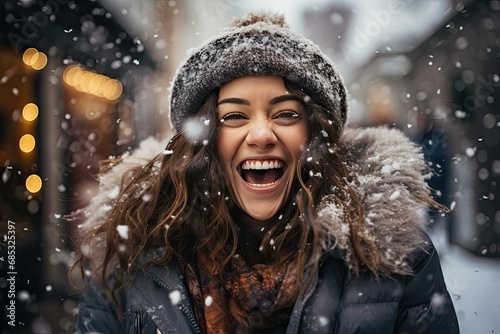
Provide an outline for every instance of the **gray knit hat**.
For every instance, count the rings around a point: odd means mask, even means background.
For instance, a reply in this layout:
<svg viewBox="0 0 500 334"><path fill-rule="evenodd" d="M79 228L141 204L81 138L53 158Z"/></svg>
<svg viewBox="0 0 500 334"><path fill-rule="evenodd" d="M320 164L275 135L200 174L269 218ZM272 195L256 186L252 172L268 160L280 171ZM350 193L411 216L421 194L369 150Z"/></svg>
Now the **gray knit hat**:
<svg viewBox="0 0 500 334"><path fill-rule="evenodd" d="M213 90L236 78L251 75L273 75L280 76L294 83L299 87L318 104L330 112L331 119L342 127L346 121L347 113L346 90L342 79L331 60L311 41L290 30L282 15L263 13L250 13L245 16L235 19L231 27L219 36L208 41L193 51L178 69L170 88L170 104L171 122L177 131L181 129L184 121L196 113Z"/></svg>

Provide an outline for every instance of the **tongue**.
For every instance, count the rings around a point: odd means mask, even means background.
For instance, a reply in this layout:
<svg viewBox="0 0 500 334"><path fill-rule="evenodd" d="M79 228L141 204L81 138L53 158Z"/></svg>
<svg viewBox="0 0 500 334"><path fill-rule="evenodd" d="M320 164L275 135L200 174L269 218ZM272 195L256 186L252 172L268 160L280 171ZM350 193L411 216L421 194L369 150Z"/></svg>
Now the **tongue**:
<svg viewBox="0 0 500 334"><path fill-rule="evenodd" d="M250 183L257 184L265 184L273 182L277 180L279 176L279 172L274 169L270 169L272 170L254 170L246 171L245 176L246 181Z"/></svg>

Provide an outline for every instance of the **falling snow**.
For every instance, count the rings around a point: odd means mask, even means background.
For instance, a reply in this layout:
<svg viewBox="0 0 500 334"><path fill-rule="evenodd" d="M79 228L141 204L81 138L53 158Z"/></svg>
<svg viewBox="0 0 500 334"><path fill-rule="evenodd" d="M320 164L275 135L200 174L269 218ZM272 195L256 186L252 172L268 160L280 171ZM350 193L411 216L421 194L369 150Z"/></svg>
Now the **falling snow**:
<svg viewBox="0 0 500 334"><path fill-rule="evenodd" d="M470 148L470 147L466 149L466 155L469 157L473 157L475 154L476 148Z"/></svg>
<svg viewBox="0 0 500 334"><path fill-rule="evenodd" d="M390 93L396 99L384 99L386 110L401 110L403 115L400 120L384 119L388 124L400 127L410 135L421 130L415 117L429 113L437 125L442 123L451 138L447 143L452 158L447 158L456 170L444 172L453 183L453 195L457 197L448 205L452 212L448 217L456 232L468 231L478 226L482 229L497 226L500 219L498 208L498 177L500 173L500 160L494 148L498 147L500 122L498 118L498 69L490 69L484 65L484 59L495 59L494 43L498 28L487 10L498 10L499 5L495 2L489 7L485 7L476 30L473 20L474 11L465 10L466 5L461 4L447 11L436 11L432 14L442 23L443 13L456 13L457 17L441 26L448 34L437 38L431 48L420 50L421 60L410 60L408 76L399 74L395 78L387 75L388 82L395 81ZM95 72L112 71L117 77L121 75L127 90L134 93L132 109L141 111L133 115L128 127L120 127L128 121L122 114L115 125L114 118L111 123L124 134L131 135L128 139L116 142L121 150L131 151L134 144L155 131L161 132L156 124L150 124L145 120L154 119L146 109L155 104L155 99L147 99L152 95L135 94L140 91L165 91L167 85L165 81L158 82L144 75L153 70L149 68L147 59L137 55L141 52L164 63L165 67L171 68L170 60L176 58L163 53L172 51L168 47L170 39L163 35L164 28L156 26L142 36L139 32L134 35L132 47L128 47L132 38L124 33L114 37L104 23L97 23L99 19L125 18L125 23L133 18L133 8L127 9L118 7L113 13L99 7L85 18L75 20L76 30L64 24L53 30L54 34L69 41L69 47L82 58L67 55L62 56L60 47L46 51L48 55L60 60L60 64L51 68L46 68L40 77L49 77L48 85L40 84L42 88L59 89L63 66L80 63ZM76 109L69 113L65 108L42 111L56 119L62 119L56 130L63 134L55 147L61 153L71 146L73 155L64 156L65 161L55 161L51 167L58 168L56 175L47 174L48 184L57 190L56 198L66 199L79 189L65 179L73 179L72 171L82 166L94 174L99 157L108 156L100 151L108 130L105 122L95 122L96 132L82 134L82 142L74 145L66 142L65 136L72 136L83 129L75 129L75 124L91 114L86 112L85 108L94 106L86 101L83 96L67 98L68 107ZM362 76L353 80L350 71L355 69L346 65L356 64L363 67L361 55L375 56L369 64L371 72L358 69L358 73L382 72L384 57L405 56L403 50L411 44L425 46L425 37L430 34L413 33L408 36L421 36L421 42L397 35L404 29L396 29L398 22L406 22L404 13L388 22L389 27L378 35L371 36L358 55L344 60L341 50L321 48L336 55L335 62L340 69L347 67L346 82L365 80ZM447 274L447 284L458 306L460 321L476 321L478 326L484 324L487 299L475 305L474 313L470 311L474 302L467 298L474 291L492 283L485 280L463 282L466 273L472 272L484 279L484 269L478 270L480 262L474 257L461 271L451 268ZM100 205L91 213L86 212L87 218L102 221L113 208L113 201L120 195L121 179L113 179L103 193L79 192ZM62 226L66 213L54 213L44 207L39 195L22 193L23 185L19 184L13 193L25 202L21 206L28 216L41 212L51 212L42 219L47 219L51 227ZM392 162L372 160L373 166L377 166L377 176L361 176L359 181L362 186L377 184L385 177L407 177L400 174L408 162ZM0 85L13 100L24 100L28 95L26 89L31 80L25 76L17 84L11 68L1 74ZM403 206L400 201L406 197L405 190L390 185L386 189L368 194L365 199L368 205L387 205L388 201L393 201L399 206ZM190 140L198 144L208 145L207 128L214 125L208 119L187 124L186 134ZM338 13L331 14L328 22L333 29L347 28L339 42L350 43L348 30L351 26L350 15L358 16L362 9L354 6L349 16ZM48 245L51 261L69 264L69 260L59 260L64 257L69 257L67 249L69 241L60 237L60 230L55 234L57 243ZM19 178L25 178L27 173L16 166L10 167L5 161L2 182L6 189ZM478 251L489 256L499 252L500 244L493 242L483 242L480 234L463 237L473 244L484 243ZM20 107L6 111L6 120L17 126L26 126ZM187 25L201 34L205 33L202 23L210 21L188 18ZM438 293L432 297L431 308L438 312L443 309L444 297ZM445 140L438 135L427 141L430 150L438 151ZM22 289L16 296L20 302L32 301L38 295ZM222 14L231 15L233 10L239 11L244 2L230 1ZM128 225L120 225L115 229L121 239L129 239ZM136 196L149 203L154 197L142 187ZM351 115L374 110L373 105L368 104L358 108L352 108ZM168 294L173 305L181 303L181 293L176 290ZM474 212L477 203L470 200L477 200L482 209L488 206L495 208L490 212ZM46 292L54 292L59 285L54 283L39 287ZM349 224L339 224L338 228L343 235L348 236L350 232ZM434 161L428 165L440 172L447 164ZM376 215L368 210L366 224L375 224ZM316 316L320 326L330 325L328 317ZM47 23L52 27L61 15L49 15ZM437 189L435 193L437 197L450 198L450 193ZM172 155L174 151L159 148L154 154ZM320 13L324 7L319 4L305 8ZM329 208L331 216L340 216L341 209ZM17 230L21 232L34 233L31 225ZM67 7L75 12L79 6L72 0ZM44 26L37 26L36 38L41 38ZM57 320L60 326L70 322L66 316ZM207 296L204 301L207 307L213 304L212 296ZM138 22L146 30L150 22L145 19ZM181 29L183 38L196 31ZM400 67L392 57L390 62L392 70ZM86 255L95 250L82 246L82 252ZM447 261L453 258L453 253L442 252ZM412 6L411 16L418 15L418 8ZM130 97L125 95L117 105L121 106ZM127 249L125 244L120 244L118 250L123 253ZM322 177L320 173L310 170L310 176ZM56 332L56 328L49 328L46 324L47 330L38 332ZM364 86L360 83L357 89L365 95ZM24 7L37 1L21 1ZM176 1L168 1L168 7L176 7ZM422 24L420 28L438 26L434 24ZM161 165L154 165L153 172L158 173ZM328 133L322 129L321 136L327 139ZM472 223L472 227L463 224L468 218ZM78 225L78 229L89 230L88 226ZM357 118L353 117L349 120L356 126ZM303 102L308 103L312 100L306 95ZM369 86L374 88L378 83L373 80ZM497 305L493 303L492 312L498 311ZM173 15L183 12L172 8ZM83 274L89 276L93 273L86 269ZM475 55L472 60L467 57L468 52ZM405 82L405 77L413 78L411 83ZM384 240L389 243L393 241L388 235ZM49 38L39 40L44 43L51 42ZM41 152L45 154L46 146L40 146ZM328 152L335 153L335 149L328 146ZM10 146L16 148L16 137ZM96 141L91 145L86 145L85 141ZM87 152L91 157L77 155ZM26 171L37 169L28 165ZM78 309L73 305L69 314ZM37 123L34 127L43 127L43 123ZM307 161L317 163L311 156ZM41 133L45 135L50 133L42 129ZM47 166L39 166L39 170L44 170ZM291 228L291 224L286 224L285 229ZM339 36L335 30L331 36ZM493 332L492 328L482 332ZM122 158L129 157L128 151ZM42 262L42 255L36 260ZM220 20L220 15L212 15ZM58 207L56 212L64 212ZM34 284L29 279L26 284ZM358 91L352 88L353 95ZM313 25L303 28L312 29ZM166 113L167 107L161 106ZM167 231L170 225L164 225ZM395 89L400 84L401 90ZM282 214L277 219L284 219ZM274 245L274 238L269 243ZM305 31L312 36L316 34ZM138 70L143 71L139 77ZM462 174L455 176L456 171ZM7 126L8 133L12 130ZM491 292L497 291L490 287Z"/></svg>
<svg viewBox="0 0 500 334"><path fill-rule="evenodd" d="M207 138L205 138L208 132L207 129L207 125L210 123L204 123L210 120L200 120L193 118L187 120L184 124L184 132L187 138L192 141L194 142L201 141L205 140Z"/></svg>
<svg viewBox="0 0 500 334"><path fill-rule="evenodd" d="M180 302L182 297L180 291L178 290L173 290L175 291L171 291L168 296L169 296L170 302L171 300L172 305L178 305Z"/></svg>
<svg viewBox="0 0 500 334"><path fill-rule="evenodd" d="M325 316L321 316L318 318L320 326L322 327L326 327L329 323L329 322L328 318L324 317Z"/></svg>
<svg viewBox="0 0 500 334"><path fill-rule="evenodd" d="M116 229L117 229L119 236L124 239L128 239L128 237L129 227L125 225L118 225Z"/></svg>

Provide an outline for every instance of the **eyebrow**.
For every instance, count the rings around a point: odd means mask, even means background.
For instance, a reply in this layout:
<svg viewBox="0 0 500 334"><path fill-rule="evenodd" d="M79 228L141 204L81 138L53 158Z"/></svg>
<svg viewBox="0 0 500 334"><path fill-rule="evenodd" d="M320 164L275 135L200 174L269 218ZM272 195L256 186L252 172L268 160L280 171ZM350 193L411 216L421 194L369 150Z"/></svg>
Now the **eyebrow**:
<svg viewBox="0 0 500 334"><path fill-rule="evenodd" d="M287 101L294 101L303 102L299 97L292 95L284 95L280 96L277 96L270 100L269 104L272 105Z"/></svg>
<svg viewBox="0 0 500 334"><path fill-rule="evenodd" d="M225 103L236 104L246 105L250 105L250 101L240 98L228 98L218 101L217 106L218 106Z"/></svg>
<svg viewBox="0 0 500 334"><path fill-rule="evenodd" d="M287 101L294 101L303 102L301 99L295 96L291 95L281 95L283 96L278 96L271 99L268 105L272 105L280 103ZM217 106L222 105L220 104L228 103L246 105L251 105L250 101L245 99L239 98L227 98L219 101L218 100Z"/></svg>

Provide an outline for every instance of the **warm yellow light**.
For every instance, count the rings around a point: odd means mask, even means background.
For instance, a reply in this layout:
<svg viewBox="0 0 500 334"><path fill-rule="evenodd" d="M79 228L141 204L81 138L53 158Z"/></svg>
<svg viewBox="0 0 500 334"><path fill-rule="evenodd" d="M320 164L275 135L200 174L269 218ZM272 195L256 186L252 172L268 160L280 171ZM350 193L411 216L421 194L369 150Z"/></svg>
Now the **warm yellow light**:
<svg viewBox="0 0 500 334"><path fill-rule="evenodd" d="M123 87L120 81L116 80L117 86L116 94L113 96L113 100L114 100L118 99L121 95L123 91Z"/></svg>
<svg viewBox="0 0 500 334"><path fill-rule="evenodd" d="M109 100L115 100L119 98L123 91L123 87L120 81L115 79L110 79L109 77L88 71L77 65L70 65L63 71L63 79L66 84L73 87L78 91L100 97L103 97Z"/></svg>
<svg viewBox="0 0 500 334"><path fill-rule="evenodd" d="M71 83L69 84L79 91L83 91L81 89L81 81L86 72L87 71L77 71L73 77Z"/></svg>
<svg viewBox="0 0 500 334"><path fill-rule="evenodd" d="M95 74L91 72L87 71L86 71L79 81L75 87L79 90L86 93L89 93L89 83L91 79Z"/></svg>
<svg viewBox="0 0 500 334"><path fill-rule="evenodd" d="M109 78L105 76L103 76L102 85L101 83L100 88L96 93L96 95L103 98L105 97L105 92L108 86L108 84L112 79Z"/></svg>
<svg viewBox="0 0 500 334"><path fill-rule="evenodd" d="M109 100L116 100L121 95L122 91L122 87L121 83L117 80L109 80L105 85L103 88L103 93L105 98Z"/></svg>
<svg viewBox="0 0 500 334"><path fill-rule="evenodd" d="M106 79L104 76L100 75L94 75L91 79L89 83L89 92L94 95L98 95L101 90L102 92L102 89L103 85L106 80Z"/></svg>
<svg viewBox="0 0 500 334"><path fill-rule="evenodd" d="M31 66L32 64L33 58L38 54L38 50L34 48L28 48L23 54L23 61L26 65Z"/></svg>
<svg viewBox="0 0 500 334"><path fill-rule="evenodd" d="M31 66L36 70L40 70L44 68L46 65L48 60L46 55L42 52L38 52L36 56L33 57Z"/></svg>
<svg viewBox="0 0 500 334"><path fill-rule="evenodd" d="M39 52L37 49L33 48L28 48L23 54L23 61L26 65L30 66L34 69L36 70L40 70L44 68L46 66L47 62L47 57L43 52Z"/></svg>
<svg viewBox="0 0 500 334"><path fill-rule="evenodd" d="M33 103L27 103L23 109L22 114L24 119L28 121L32 121L36 119L39 111L37 105Z"/></svg>
<svg viewBox="0 0 500 334"><path fill-rule="evenodd" d="M37 175L35 174L31 174L26 180L25 185L27 190L32 193L37 193L42 187L42 182L41 178Z"/></svg>
<svg viewBox="0 0 500 334"><path fill-rule="evenodd" d="M63 79L68 85L73 86L74 86L74 78L77 73L82 71L80 67L75 65L71 65L66 68L63 73Z"/></svg>
<svg viewBox="0 0 500 334"><path fill-rule="evenodd" d="M30 134L26 134L21 137L19 141L19 146L22 152L28 153L32 151L35 147L36 142L35 138L31 135Z"/></svg>

